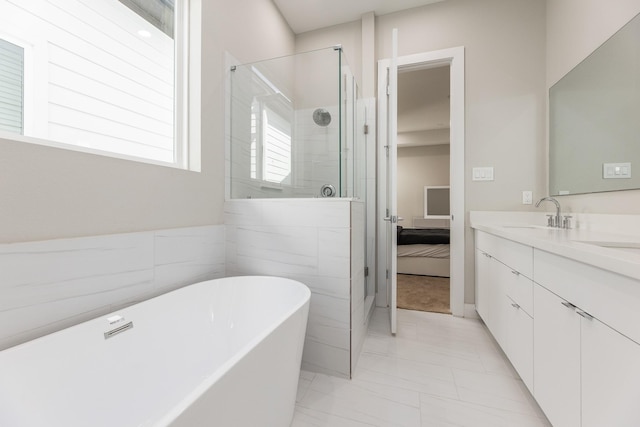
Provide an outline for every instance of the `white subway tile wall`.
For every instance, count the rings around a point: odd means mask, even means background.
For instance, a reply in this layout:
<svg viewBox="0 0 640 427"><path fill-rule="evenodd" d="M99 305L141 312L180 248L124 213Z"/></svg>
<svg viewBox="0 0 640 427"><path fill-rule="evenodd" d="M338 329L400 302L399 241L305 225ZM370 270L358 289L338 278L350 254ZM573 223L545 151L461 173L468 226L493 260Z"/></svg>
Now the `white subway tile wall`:
<svg viewBox="0 0 640 427"><path fill-rule="evenodd" d="M302 365L304 369L349 378L356 357L352 357L352 350L360 348L366 328L364 309L364 204L346 199L253 199L249 200L233 200L225 202L225 222L227 226L227 275L261 274L286 277L305 283L312 292ZM352 314L354 310L359 321L352 323ZM363 300L355 304L356 298Z"/></svg>
<svg viewBox="0 0 640 427"><path fill-rule="evenodd" d="M0 244L0 350L64 328L188 284L225 276L225 227L220 225L145 232L20 243Z"/></svg>

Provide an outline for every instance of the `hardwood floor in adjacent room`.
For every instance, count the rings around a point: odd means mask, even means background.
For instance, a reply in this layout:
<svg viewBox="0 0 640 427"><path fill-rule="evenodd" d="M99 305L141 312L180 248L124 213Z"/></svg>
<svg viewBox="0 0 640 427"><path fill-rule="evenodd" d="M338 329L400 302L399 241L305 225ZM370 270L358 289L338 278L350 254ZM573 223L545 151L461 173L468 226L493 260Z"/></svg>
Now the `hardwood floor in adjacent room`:
<svg viewBox="0 0 640 427"><path fill-rule="evenodd" d="M446 277L423 276L417 275L397 274L397 308L430 312L450 314L450 279Z"/></svg>

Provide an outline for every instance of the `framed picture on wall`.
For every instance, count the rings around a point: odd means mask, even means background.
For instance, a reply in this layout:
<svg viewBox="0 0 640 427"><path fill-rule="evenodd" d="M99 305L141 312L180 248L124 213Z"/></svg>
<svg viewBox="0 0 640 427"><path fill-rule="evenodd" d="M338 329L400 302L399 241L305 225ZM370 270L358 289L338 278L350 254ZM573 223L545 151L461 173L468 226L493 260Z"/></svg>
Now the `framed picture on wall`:
<svg viewBox="0 0 640 427"><path fill-rule="evenodd" d="M424 219L450 219L450 186L424 186Z"/></svg>

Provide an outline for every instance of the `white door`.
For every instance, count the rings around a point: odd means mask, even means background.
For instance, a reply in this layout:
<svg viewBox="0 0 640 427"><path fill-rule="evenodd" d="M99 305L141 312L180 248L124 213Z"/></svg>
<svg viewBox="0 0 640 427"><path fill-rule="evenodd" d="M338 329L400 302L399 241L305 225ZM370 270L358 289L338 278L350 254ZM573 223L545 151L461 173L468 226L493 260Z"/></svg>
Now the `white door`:
<svg viewBox="0 0 640 427"><path fill-rule="evenodd" d="M376 293L376 305L380 307L390 307L390 316L394 318L396 301L391 301L392 293L395 297L395 280L392 287L391 280L395 279L396 267L389 264L395 256L390 255L391 247L395 238L391 238L391 230L387 222L381 220L386 217L390 218L398 213L391 211L391 201L387 201L389 180L393 179L385 164L386 157L398 154L390 148L398 146L390 141L390 136L396 137L397 129L397 115L390 113L392 98L397 109L397 92L390 90L391 76L397 81L397 69L408 71L450 64L451 77L451 169L450 174L451 196L451 310L453 315L462 317L464 313L465 253L465 230L464 225L465 209L464 196L465 192L464 155L464 67L464 47L455 47L447 49L404 56L395 58L394 72L391 72L391 58L378 61L378 156L379 162L378 177L379 181L378 202L378 275L379 292ZM395 325L392 318L392 326L395 331ZM397 53L397 46L393 51ZM395 130L389 129L393 125Z"/></svg>
<svg viewBox="0 0 640 427"><path fill-rule="evenodd" d="M387 269L388 273L387 284L391 333L395 335L397 328L397 227L399 219L397 215L397 74L397 29L392 30L392 55L389 68L388 101L388 107L387 128L388 132L387 139L388 143L386 160L387 178L387 213L385 219L387 223Z"/></svg>

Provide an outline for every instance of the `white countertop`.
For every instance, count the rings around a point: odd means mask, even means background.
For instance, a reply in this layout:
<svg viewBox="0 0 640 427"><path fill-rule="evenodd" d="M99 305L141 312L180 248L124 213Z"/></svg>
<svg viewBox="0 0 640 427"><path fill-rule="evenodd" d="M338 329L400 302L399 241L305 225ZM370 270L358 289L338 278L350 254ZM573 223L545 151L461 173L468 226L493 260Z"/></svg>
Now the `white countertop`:
<svg viewBox="0 0 640 427"><path fill-rule="evenodd" d="M496 222L486 213L480 213L476 216L472 211L471 220L471 228L485 232L548 252L640 280L640 238L635 232L623 233L618 230L613 231L584 228L562 229L550 228L539 224L541 220L529 218L524 222L519 218L514 217L515 221L507 222L504 214L500 213L500 221ZM606 247L584 242L597 242L629 247Z"/></svg>

